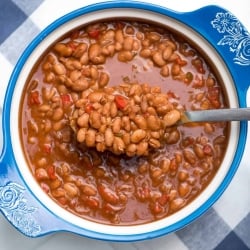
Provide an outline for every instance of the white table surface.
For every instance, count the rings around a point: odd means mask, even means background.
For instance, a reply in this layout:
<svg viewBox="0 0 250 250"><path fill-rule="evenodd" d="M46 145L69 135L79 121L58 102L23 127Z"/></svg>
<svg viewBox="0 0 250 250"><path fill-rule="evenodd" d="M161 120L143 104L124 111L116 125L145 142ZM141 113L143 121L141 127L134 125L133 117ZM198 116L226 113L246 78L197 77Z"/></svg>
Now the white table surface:
<svg viewBox="0 0 250 250"><path fill-rule="evenodd" d="M21 250L64 250L68 249L72 250L83 249L117 249L121 250L124 249L128 250L133 249L152 249L156 250L165 249L188 249L176 241L176 235L172 234L156 239L144 242L128 243L115 243L105 242L89 239L68 233L58 233L35 239L26 237L20 233L8 223L4 217L0 213L0 250L12 250L16 249ZM179 0L166 1L160 0L145 0L144 2L152 2L177 11L191 11L203 6L215 4L225 8L232 12L243 24L250 32L250 0L201 0L197 1ZM78 8L93 3L102 1L82 0L45 0L32 14L30 18L35 22L39 19L39 29L43 29L52 21L64 14ZM250 188L250 178L246 179L242 176L250 173L250 165L248 170L243 173L237 173L233 181L230 185L228 189L214 206L216 206L218 211L222 210L224 214L233 212L233 203L228 202L228 197L231 192L239 192L245 188ZM1 86L0 99L2 103L5 90L12 68L10 65L9 70L1 72ZM248 157L245 152L240 168L246 168ZM248 139L246 151L250 152L250 140ZM239 206L240 208L249 204L249 198L247 203L242 202ZM248 94L248 104L250 107L250 94ZM49 10L53 10L53 14L47 14ZM231 218L231 223L238 219ZM228 210L224 208L228 205ZM28 3L29 1L24 1ZM0 141L2 140L0 136Z"/></svg>

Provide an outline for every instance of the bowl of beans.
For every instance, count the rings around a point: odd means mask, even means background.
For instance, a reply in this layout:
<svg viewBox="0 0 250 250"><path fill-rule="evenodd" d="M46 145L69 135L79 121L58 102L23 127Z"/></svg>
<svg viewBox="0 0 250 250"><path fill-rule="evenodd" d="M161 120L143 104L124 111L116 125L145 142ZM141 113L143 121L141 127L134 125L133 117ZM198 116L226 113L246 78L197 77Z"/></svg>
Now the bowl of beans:
<svg viewBox="0 0 250 250"><path fill-rule="evenodd" d="M159 6L136 2L104 2L79 9L62 17L51 24L32 41L19 60L9 82L3 110L3 123L4 145L1 158L0 183L0 210L16 228L27 236L34 237L60 231L67 231L96 239L118 241L132 241L155 238L182 228L206 212L222 194L232 179L239 165L245 146L247 131L247 122L197 122L181 124L184 110L201 110L246 107L246 95L249 84L246 80L249 73L250 57L249 53L250 35L235 16L220 7L210 6L188 13L177 13ZM229 36L235 39L233 44L229 42Z"/></svg>

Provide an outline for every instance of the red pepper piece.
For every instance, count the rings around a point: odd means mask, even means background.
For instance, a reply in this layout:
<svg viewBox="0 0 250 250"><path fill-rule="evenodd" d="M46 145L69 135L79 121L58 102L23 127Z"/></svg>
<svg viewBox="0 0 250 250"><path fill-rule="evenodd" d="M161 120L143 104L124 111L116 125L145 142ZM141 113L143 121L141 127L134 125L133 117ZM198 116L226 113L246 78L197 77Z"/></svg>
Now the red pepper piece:
<svg viewBox="0 0 250 250"><path fill-rule="evenodd" d="M41 103L39 97L39 93L38 91L34 91L30 93L28 99L28 103L30 106L35 105L40 105Z"/></svg>
<svg viewBox="0 0 250 250"><path fill-rule="evenodd" d="M98 39L100 32L100 30L96 29L95 29L88 31L88 33L89 37L94 39Z"/></svg>
<svg viewBox="0 0 250 250"><path fill-rule="evenodd" d="M50 165L47 169L47 174L48 172L49 177L51 180L55 180L57 178L56 175L55 169L54 165Z"/></svg>
<svg viewBox="0 0 250 250"><path fill-rule="evenodd" d="M71 96L68 94L62 94L61 96L62 104L65 105L70 105L72 102Z"/></svg>
<svg viewBox="0 0 250 250"><path fill-rule="evenodd" d="M124 109L126 106L128 102L128 101L125 97L120 95L116 95L115 98L115 102L118 109Z"/></svg>

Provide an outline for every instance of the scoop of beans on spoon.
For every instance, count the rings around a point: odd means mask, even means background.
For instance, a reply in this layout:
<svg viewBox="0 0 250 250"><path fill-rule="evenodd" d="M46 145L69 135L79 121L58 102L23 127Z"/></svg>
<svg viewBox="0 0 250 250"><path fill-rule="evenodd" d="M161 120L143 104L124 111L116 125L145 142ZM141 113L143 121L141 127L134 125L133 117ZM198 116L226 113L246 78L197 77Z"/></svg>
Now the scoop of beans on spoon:
<svg viewBox="0 0 250 250"><path fill-rule="evenodd" d="M246 120L250 120L250 109L226 109L194 111L184 111L182 106L176 107L171 102L168 95L161 92L160 88L154 87L150 87L146 84L127 84L125 83L118 86L91 92L86 99L81 99L76 102L76 109L71 119L71 126L76 133L77 141L84 144L88 147L94 147L101 152L108 150L118 155L124 153L128 156L133 156L148 155L150 149L156 149L161 148L164 142L165 130L168 127L175 126L192 122ZM177 133L176 135L178 140L179 136Z"/></svg>

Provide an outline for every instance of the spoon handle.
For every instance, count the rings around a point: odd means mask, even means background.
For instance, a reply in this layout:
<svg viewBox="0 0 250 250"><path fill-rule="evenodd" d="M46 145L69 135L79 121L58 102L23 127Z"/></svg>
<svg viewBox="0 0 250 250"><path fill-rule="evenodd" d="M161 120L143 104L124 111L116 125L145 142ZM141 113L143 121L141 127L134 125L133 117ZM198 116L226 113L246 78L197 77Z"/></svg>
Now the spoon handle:
<svg viewBox="0 0 250 250"><path fill-rule="evenodd" d="M182 123L195 122L202 122L215 121L213 122L220 121L237 121L250 120L250 108L232 108L228 109L219 109L196 111L185 111L181 120Z"/></svg>

